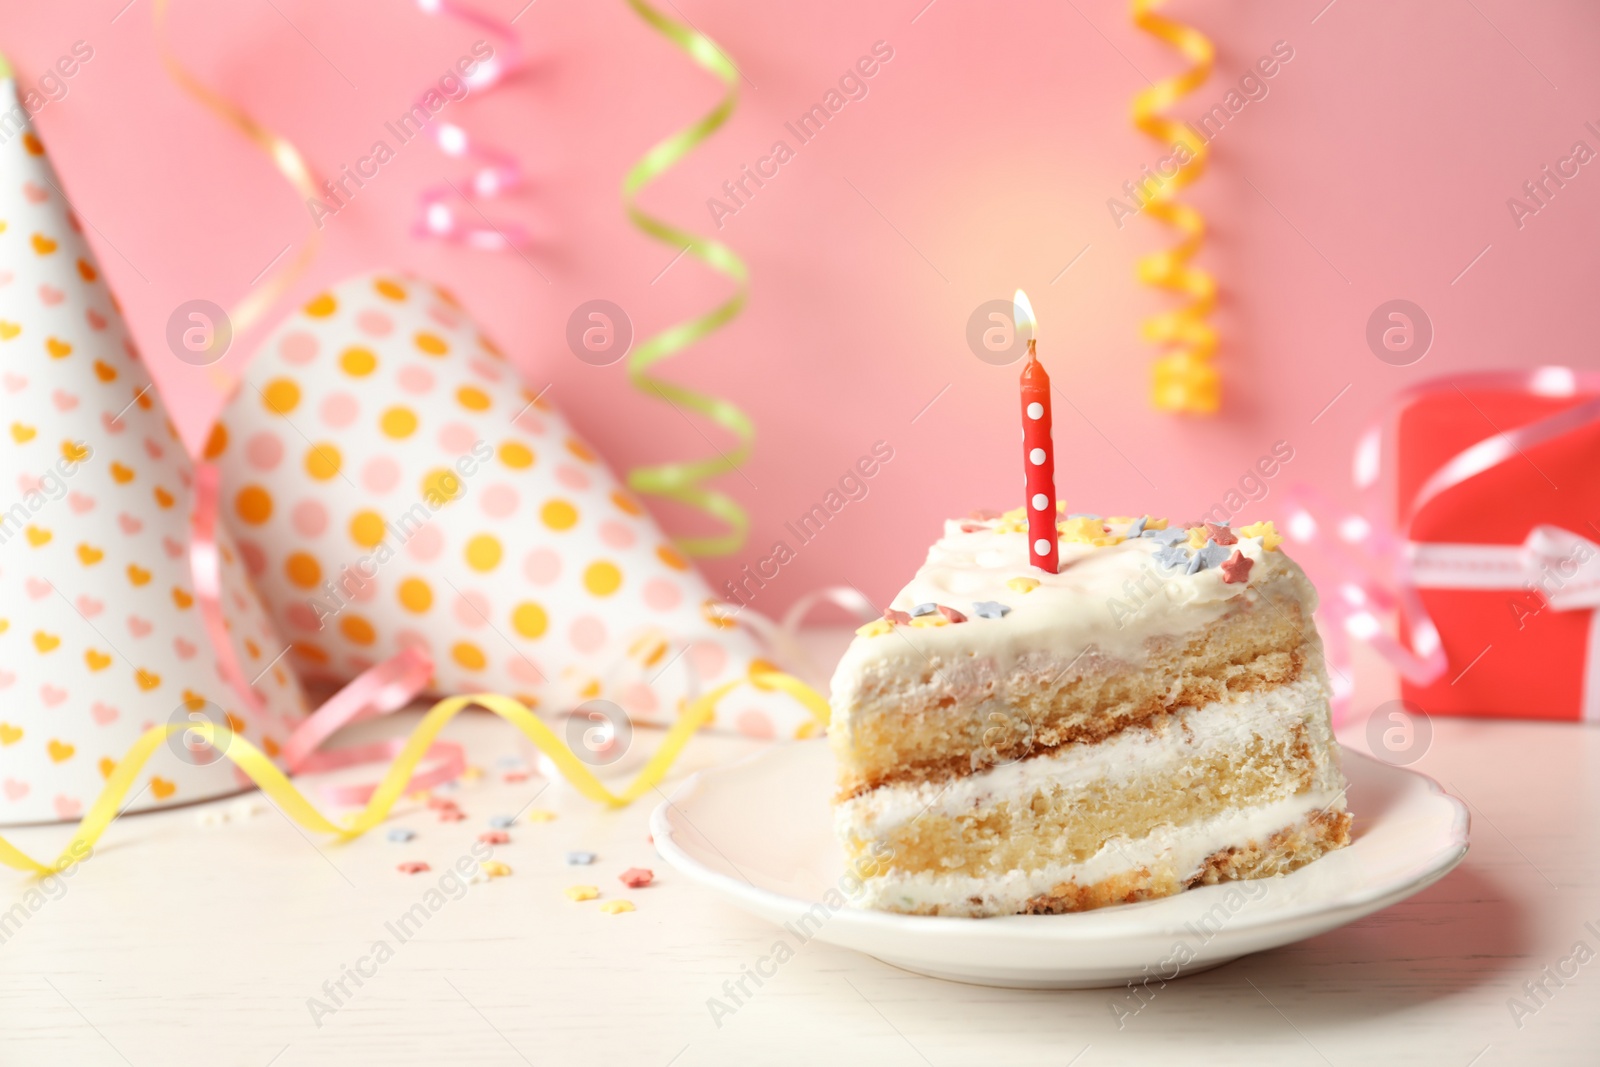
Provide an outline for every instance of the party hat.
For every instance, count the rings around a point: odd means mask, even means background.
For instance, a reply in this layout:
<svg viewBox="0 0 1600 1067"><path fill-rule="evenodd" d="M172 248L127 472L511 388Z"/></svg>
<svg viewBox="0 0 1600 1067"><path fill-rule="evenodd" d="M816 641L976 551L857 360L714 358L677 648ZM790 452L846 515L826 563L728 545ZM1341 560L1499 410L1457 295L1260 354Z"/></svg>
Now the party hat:
<svg viewBox="0 0 1600 1067"><path fill-rule="evenodd" d="M196 486L193 467L151 384L76 216L18 97L14 78L0 78L0 523L0 825L77 818L101 791L104 779L138 736L155 723L205 720L240 733L272 753L306 709L297 681L280 658L286 648L250 585L242 560L224 529L213 547L217 568L196 572L191 553ZM132 794L131 809L201 799L240 788L232 770L210 747L190 748L182 733L173 735L173 755L153 759Z"/></svg>
<svg viewBox="0 0 1600 1067"><path fill-rule="evenodd" d="M636 722L671 722L689 698L749 673L760 651L746 628L726 618L702 579L550 401L529 389L451 294L413 276L378 274L355 278L315 297L269 337L211 435L205 455L221 469L224 511L262 596L294 648L291 656L303 677L342 682L404 647L420 647L432 656L439 693L503 692L555 712L596 700L611 701ZM811 714L788 697L743 689L730 707L718 711L717 724L758 737L793 737L815 728Z"/></svg>

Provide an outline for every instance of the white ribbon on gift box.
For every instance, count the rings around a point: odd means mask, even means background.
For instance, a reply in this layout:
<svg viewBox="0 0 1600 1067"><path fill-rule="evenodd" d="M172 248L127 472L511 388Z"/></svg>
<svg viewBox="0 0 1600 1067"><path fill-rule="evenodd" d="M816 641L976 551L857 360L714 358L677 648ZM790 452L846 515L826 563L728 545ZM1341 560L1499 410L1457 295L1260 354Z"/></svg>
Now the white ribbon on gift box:
<svg viewBox="0 0 1600 1067"><path fill-rule="evenodd" d="M1418 589L1536 591L1550 608L1557 611L1591 611L1586 650L1581 708L1584 721L1600 722L1600 609L1600 551L1600 546L1579 534L1549 524L1535 527L1521 545L1409 542L1404 546L1402 580Z"/></svg>

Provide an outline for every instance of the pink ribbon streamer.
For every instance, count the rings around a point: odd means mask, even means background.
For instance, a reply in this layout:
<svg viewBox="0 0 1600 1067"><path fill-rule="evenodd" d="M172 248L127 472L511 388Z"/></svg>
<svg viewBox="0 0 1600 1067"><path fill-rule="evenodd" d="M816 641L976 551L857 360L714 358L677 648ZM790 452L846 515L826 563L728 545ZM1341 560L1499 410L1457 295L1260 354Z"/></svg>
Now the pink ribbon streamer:
<svg viewBox="0 0 1600 1067"><path fill-rule="evenodd" d="M493 251L520 248L532 242L527 228L514 223L494 223L474 207L475 220L463 217L453 204L463 198L470 204L495 199L521 190L526 184L524 171L516 157L505 150L472 137L463 126L441 120L427 125L430 137L447 157L470 160L474 165L465 190L446 180L423 191L420 198L420 211L415 230L418 235L459 243L480 250ZM525 54L510 23L494 18L453 0L416 0L424 14L449 16L477 27L496 39L497 52L462 79L472 92L487 93L527 68Z"/></svg>
<svg viewBox="0 0 1600 1067"><path fill-rule="evenodd" d="M296 727L282 749L283 764L291 773L332 771L362 764L391 761L405 744L400 740L370 743L319 753L320 746L343 727L403 708L425 689L433 671L432 659L420 649L409 648L368 669L338 691ZM222 600L221 551L217 534L219 521L220 479L216 466L199 464L194 482L195 498L191 521L190 562L196 601L221 674L247 708L256 713L264 712L264 702L245 676L229 634ZM429 747L427 757L434 765L412 777L407 790L425 789L456 778L466 769L465 752L457 743L440 741ZM375 788L375 783L323 787L322 794L335 804L365 804Z"/></svg>
<svg viewBox="0 0 1600 1067"><path fill-rule="evenodd" d="M1295 486L1288 492L1292 508L1285 533L1293 542L1313 548L1328 571L1318 583L1326 594L1320 611L1335 625L1324 630L1330 640L1328 657L1335 670L1334 703L1336 720L1342 718L1350 699L1350 639L1365 642L1413 684L1426 685L1440 678L1449 667L1436 627L1423 605L1410 572L1410 531L1416 517L1430 502L1529 449L1600 422L1600 398L1592 399L1523 426L1493 434L1456 453L1427 477L1395 526L1387 522L1387 510L1376 499L1385 472L1383 439L1385 430L1405 408L1423 398L1453 391L1503 391L1550 398L1573 397L1586 393L1600 394L1600 375L1579 373L1565 367L1551 366L1525 371L1488 372L1431 380L1400 392L1381 418L1368 426L1359 439L1354 462L1354 482L1363 495L1362 512L1346 511L1309 486ZM1400 609L1409 623L1410 648L1384 630L1379 616Z"/></svg>

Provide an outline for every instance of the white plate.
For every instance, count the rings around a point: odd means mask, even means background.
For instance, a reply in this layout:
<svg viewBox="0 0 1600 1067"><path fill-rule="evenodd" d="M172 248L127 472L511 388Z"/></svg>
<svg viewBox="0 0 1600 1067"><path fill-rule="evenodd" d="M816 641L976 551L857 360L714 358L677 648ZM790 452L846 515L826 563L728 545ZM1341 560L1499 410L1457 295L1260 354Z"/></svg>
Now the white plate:
<svg viewBox="0 0 1600 1067"><path fill-rule="evenodd" d="M1351 845L1281 878L1199 887L1168 898L1074 914L973 919L906 916L846 907L832 909L824 897L846 891L844 857L832 833L833 760L824 740L777 745L743 761L697 773L652 814L655 846L675 868L746 910L780 925L791 949L812 938L866 953L898 967L939 978L984 985L1032 988L1096 987L1195 973L1251 953L1315 936L1394 904L1435 882L1459 863L1468 849L1469 811L1427 777L1345 749L1342 763L1350 785L1346 800L1355 817Z"/></svg>

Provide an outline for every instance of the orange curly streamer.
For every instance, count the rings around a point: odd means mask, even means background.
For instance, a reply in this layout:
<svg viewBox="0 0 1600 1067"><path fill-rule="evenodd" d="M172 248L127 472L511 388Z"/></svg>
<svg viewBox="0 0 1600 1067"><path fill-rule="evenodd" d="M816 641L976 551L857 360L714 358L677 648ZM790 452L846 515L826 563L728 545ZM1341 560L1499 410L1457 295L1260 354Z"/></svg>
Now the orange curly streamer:
<svg viewBox="0 0 1600 1067"><path fill-rule="evenodd" d="M1205 321L1215 305L1216 283L1209 273L1189 263L1204 242L1205 222L1196 208L1175 201L1176 192L1201 177L1209 154L1206 143L1188 126L1165 116L1164 111L1208 79L1214 60L1214 45L1199 31L1153 13L1166 0L1130 0L1134 24L1181 51L1193 66L1180 74L1158 82L1137 94L1131 105L1134 124L1166 147L1183 144L1193 157L1151 195L1142 210L1179 231L1184 237L1176 246L1144 256L1137 265L1140 281L1189 297L1185 305L1146 320L1142 335L1166 349L1154 366L1152 401L1157 410L1209 415L1219 409L1221 397L1220 375L1211 362L1219 341L1214 327Z"/></svg>

